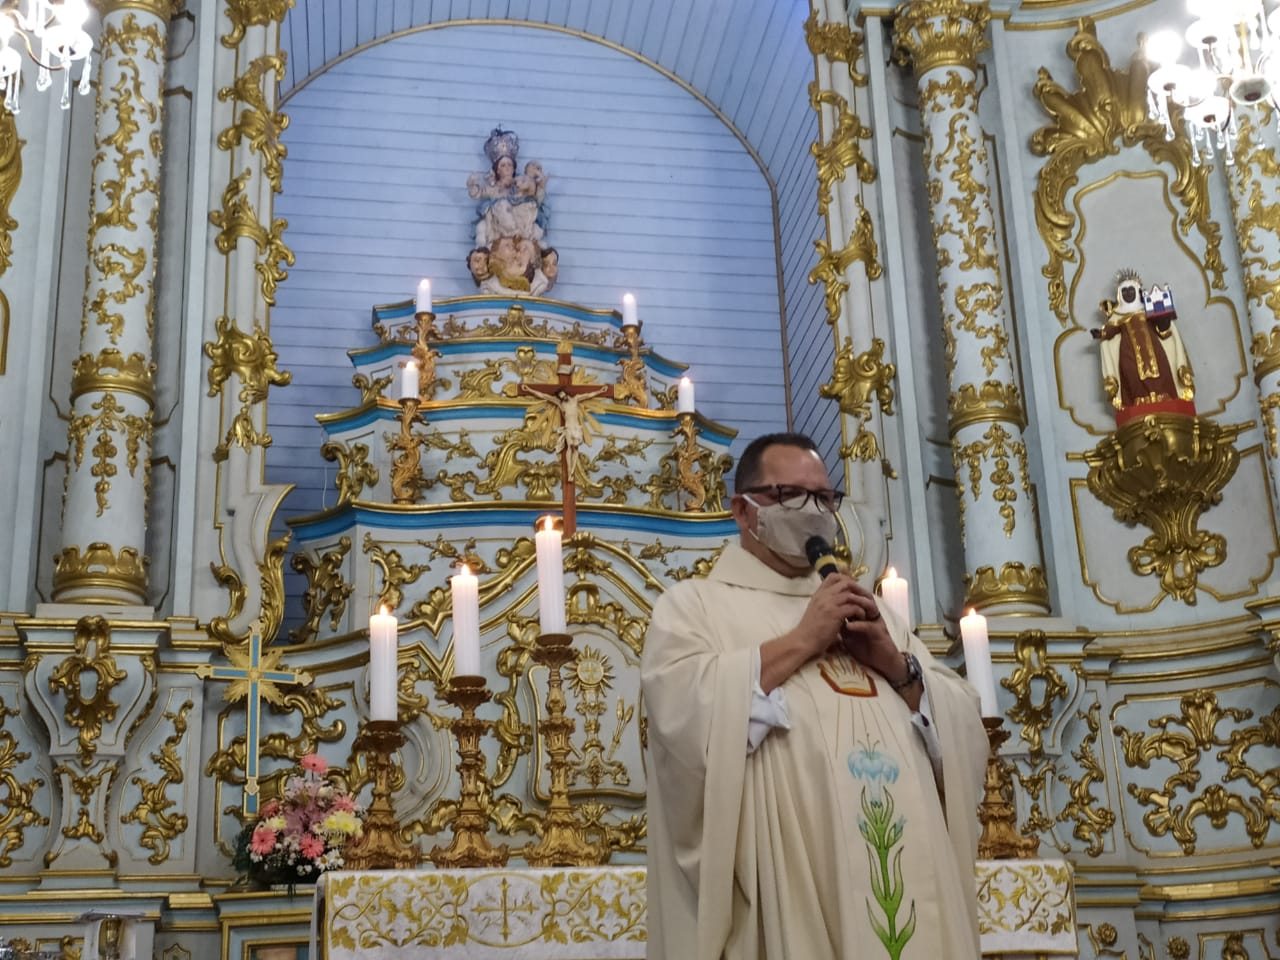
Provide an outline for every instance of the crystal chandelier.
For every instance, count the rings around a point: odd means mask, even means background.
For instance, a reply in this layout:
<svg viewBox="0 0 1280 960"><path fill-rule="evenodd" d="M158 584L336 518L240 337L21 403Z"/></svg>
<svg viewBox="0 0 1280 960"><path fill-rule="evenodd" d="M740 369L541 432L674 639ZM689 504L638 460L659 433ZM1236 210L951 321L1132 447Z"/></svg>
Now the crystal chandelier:
<svg viewBox="0 0 1280 960"><path fill-rule="evenodd" d="M1197 68L1178 62L1184 43L1175 31L1164 31L1149 38L1144 46L1147 58L1159 65L1147 80L1150 118L1164 123L1169 141L1175 137L1169 104L1180 106L1192 149L1192 159L1197 165L1221 152L1227 165L1233 164L1237 109L1265 103L1277 108L1276 94L1280 86L1280 8L1267 15L1260 0L1189 0L1188 9L1195 19L1185 30L1186 43L1198 52Z"/></svg>
<svg viewBox="0 0 1280 960"><path fill-rule="evenodd" d="M61 107L66 110L70 106L71 69L76 62L82 63L77 90L81 95L89 91L92 39L83 28L90 14L86 0L26 0L26 13L17 9L18 4L0 6L0 89L4 96L4 107L14 114L18 114L22 58L18 44L9 43L16 35L37 67L36 89L42 91L51 87L53 70L64 71Z"/></svg>

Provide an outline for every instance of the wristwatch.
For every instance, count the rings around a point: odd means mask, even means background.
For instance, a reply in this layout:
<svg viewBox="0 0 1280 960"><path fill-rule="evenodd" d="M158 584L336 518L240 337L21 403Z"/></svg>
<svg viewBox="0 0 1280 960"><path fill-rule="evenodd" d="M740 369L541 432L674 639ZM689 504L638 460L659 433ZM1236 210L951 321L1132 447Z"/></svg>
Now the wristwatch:
<svg viewBox="0 0 1280 960"><path fill-rule="evenodd" d="M910 652L903 651L903 659L907 669L907 673L904 679L898 682L890 682L891 690L900 691L922 680L922 669L918 658Z"/></svg>

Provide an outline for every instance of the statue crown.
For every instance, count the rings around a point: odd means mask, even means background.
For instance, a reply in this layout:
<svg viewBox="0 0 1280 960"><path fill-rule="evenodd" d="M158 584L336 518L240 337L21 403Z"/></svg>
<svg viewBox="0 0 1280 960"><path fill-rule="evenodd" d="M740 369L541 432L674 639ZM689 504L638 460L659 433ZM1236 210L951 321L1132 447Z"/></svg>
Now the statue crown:
<svg viewBox="0 0 1280 960"><path fill-rule="evenodd" d="M1117 272L1116 277L1116 284L1119 285L1129 281L1136 282L1141 288L1142 282L1140 274L1135 270L1131 268L1124 268Z"/></svg>
<svg viewBox="0 0 1280 960"><path fill-rule="evenodd" d="M519 147L519 141L517 136L514 132L504 130L500 127L495 127L484 145L484 152L491 165L496 164L498 160L504 157L508 157L515 163Z"/></svg>

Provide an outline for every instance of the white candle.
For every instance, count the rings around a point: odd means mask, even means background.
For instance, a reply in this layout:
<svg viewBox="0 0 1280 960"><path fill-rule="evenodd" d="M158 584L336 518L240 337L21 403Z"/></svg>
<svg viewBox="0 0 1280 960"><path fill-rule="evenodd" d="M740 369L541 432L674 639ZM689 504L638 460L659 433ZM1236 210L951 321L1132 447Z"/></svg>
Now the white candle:
<svg viewBox="0 0 1280 960"><path fill-rule="evenodd" d="M678 387L677 408L678 413L695 413L695 395L693 382L686 376L680 379Z"/></svg>
<svg viewBox="0 0 1280 960"><path fill-rule="evenodd" d="M377 614L371 615L369 624L370 646L370 666L369 677L370 719L376 721L395 721L397 717L398 645L398 626L396 617L388 613L386 607L382 606Z"/></svg>
<svg viewBox="0 0 1280 960"><path fill-rule="evenodd" d="M987 717L997 717L1001 715L997 703L995 682L990 652L986 618L970 609L969 614L961 618L960 622L968 680L980 695L982 716Z"/></svg>
<svg viewBox="0 0 1280 960"><path fill-rule="evenodd" d="M540 621L542 634L566 633L566 621L561 530L555 529L551 517L544 517L542 528L535 531Z"/></svg>
<svg viewBox="0 0 1280 960"><path fill-rule="evenodd" d="M411 361L403 366L401 372L399 397L403 399L419 398L419 378L417 365Z"/></svg>
<svg viewBox="0 0 1280 960"><path fill-rule="evenodd" d="M889 567L880 585L881 596L885 604L909 630L911 626L911 621L908 594L908 584L906 580L898 576L895 567Z"/></svg>
<svg viewBox="0 0 1280 960"><path fill-rule="evenodd" d="M451 590L453 613L453 626L454 676L480 676L479 645L478 580L464 563L458 572L451 579Z"/></svg>
<svg viewBox="0 0 1280 960"><path fill-rule="evenodd" d="M622 326L637 326L639 322L638 318L636 298L632 293L628 292L623 294L622 303Z"/></svg>
<svg viewBox="0 0 1280 960"><path fill-rule="evenodd" d="M428 313L432 312L433 307L431 285L431 280L424 278L419 281L417 286L415 302L415 309L417 313Z"/></svg>

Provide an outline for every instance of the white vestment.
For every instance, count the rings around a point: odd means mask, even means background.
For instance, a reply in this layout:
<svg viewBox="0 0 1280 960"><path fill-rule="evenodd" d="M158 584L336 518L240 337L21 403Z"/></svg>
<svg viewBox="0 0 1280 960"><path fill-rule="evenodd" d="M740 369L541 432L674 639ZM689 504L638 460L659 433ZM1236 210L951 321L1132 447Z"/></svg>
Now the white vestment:
<svg viewBox="0 0 1280 960"><path fill-rule="evenodd" d="M750 756L746 750L754 649L797 625L820 579L783 577L731 542L708 578L682 581L661 597L654 610L642 660L642 681L648 719L649 955L654 960L845 960L888 957L903 960L975 960L979 956L974 869L978 829L976 814L988 746L974 690L953 672L936 662L922 643L884 611L895 644L920 658L943 751L946 814L925 747L912 725L911 710L886 681L841 651L813 660L783 683L791 729L774 729Z"/></svg>

